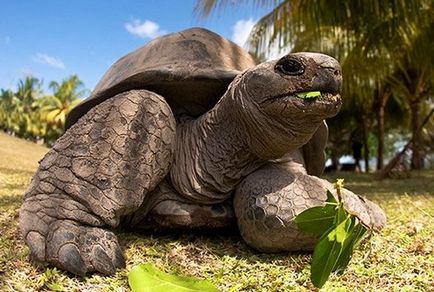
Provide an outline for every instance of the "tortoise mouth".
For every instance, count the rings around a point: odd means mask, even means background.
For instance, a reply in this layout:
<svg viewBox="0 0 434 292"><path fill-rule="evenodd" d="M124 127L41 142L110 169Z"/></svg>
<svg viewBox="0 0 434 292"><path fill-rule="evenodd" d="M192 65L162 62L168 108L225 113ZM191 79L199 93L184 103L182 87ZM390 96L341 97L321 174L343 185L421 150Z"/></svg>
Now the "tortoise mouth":
<svg viewBox="0 0 434 292"><path fill-rule="evenodd" d="M263 102L276 99L289 98L295 98L312 103L313 102L327 102L325 103L332 102L336 102L340 97L340 92L318 91L300 92L288 93L287 93L271 97L265 100ZM310 96L308 95L315 92L314 96ZM307 97L303 97L300 95L307 95Z"/></svg>
<svg viewBox="0 0 434 292"><path fill-rule="evenodd" d="M288 94L284 94L272 97L267 99L262 102L265 106L268 105L274 105L272 106L281 105L282 107L282 111L288 111L292 113L295 111L300 112L307 114L311 113L324 115L325 117L329 117L337 114L342 104L341 96L339 92L335 92L317 91L315 96L307 97L300 97L300 93L301 94L306 92L297 92Z"/></svg>

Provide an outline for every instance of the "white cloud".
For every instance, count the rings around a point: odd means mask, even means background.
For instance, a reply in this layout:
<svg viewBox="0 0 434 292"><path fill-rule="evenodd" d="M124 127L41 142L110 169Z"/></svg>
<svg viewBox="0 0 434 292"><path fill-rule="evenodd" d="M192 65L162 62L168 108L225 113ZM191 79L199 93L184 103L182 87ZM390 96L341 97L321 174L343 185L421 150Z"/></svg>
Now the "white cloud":
<svg viewBox="0 0 434 292"><path fill-rule="evenodd" d="M44 54L41 53L37 53L35 57L33 58L34 60L35 61L39 63L45 64L58 69L65 69L65 66L61 59Z"/></svg>
<svg viewBox="0 0 434 292"><path fill-rule="evenodd" d="M236 43L241 46L245 45L251 31L256 22L251 18L250 19L244 20L238 20L232 28L232 38L231 36L232 41Z"/></svg>
<svg viewBox="0 0 434 292"><path fill-rule="evenodd" d="M131 34L141 38L154 38L167 33L166 31L162 30L160 30L160 26L156 23L152 21L148 20L143 21L143 22L139 19L133 19L133 20L129 22L124 25L125 29Z"/></svg>

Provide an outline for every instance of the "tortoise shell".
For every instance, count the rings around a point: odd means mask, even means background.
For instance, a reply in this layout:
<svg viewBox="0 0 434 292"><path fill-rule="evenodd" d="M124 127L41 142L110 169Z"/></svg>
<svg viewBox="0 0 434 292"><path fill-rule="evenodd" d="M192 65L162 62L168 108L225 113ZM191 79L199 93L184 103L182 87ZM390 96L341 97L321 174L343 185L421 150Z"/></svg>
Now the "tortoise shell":
<svg viewBox="0 0 434 292"><path fill-rule="evenodd" d="M254 58L246 51L234 43L208 30L201 28L193 28L170 34L157 38L140 48L121 58L111 66L97 85L90 96L71 111L67 118L66 130L82 116L93 107L113 96L122 92L134 89L147 89L163 96L171 107L175 115L186 114L195 117L201 115L213 107L224 93L232 80L243 71L256 65Z"/></svg>

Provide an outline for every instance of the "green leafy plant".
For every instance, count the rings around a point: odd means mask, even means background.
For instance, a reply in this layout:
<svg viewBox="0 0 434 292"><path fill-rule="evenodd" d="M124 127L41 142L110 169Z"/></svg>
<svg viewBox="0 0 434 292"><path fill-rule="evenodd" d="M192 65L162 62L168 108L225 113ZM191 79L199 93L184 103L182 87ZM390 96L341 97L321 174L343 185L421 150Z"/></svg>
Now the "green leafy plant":
<svg viewBox="0 0 434 292"><path fill-rule="evenodd" d="M355 247L366 234L369 229L363 225L357 217L349 213L345 210L342 197L343 179L338 179L335 185L337 196L337 200L329 190L327 190L327 199L324 205L310 208L297 215L295 222L301 231L308 232L320 236L320 238L314 250L311 266L311 280L315 287L322 288L332 272L342 273L348 265Z"/></svg>
<svg viewBox="0 0 434 292"><path fill-rule="evenodd" d="M182 291L193 291L214 292L219 291L211 282L194 278L175 275L166 273L159 270L149 263L134 266L128 275L128 281L131 289L135 292L162 292L171 291L175 292Z"/></svg>

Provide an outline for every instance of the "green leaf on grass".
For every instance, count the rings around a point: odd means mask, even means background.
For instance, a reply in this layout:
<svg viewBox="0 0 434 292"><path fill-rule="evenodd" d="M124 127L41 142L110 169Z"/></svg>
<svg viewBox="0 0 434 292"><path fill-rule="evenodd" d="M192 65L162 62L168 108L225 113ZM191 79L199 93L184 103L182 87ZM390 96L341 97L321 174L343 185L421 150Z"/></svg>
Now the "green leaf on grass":
<svg viewBox="0 0 434 292"><path fill-rule="evenodd" d="M298 228L302 231L312 233L320 236L324 234L333 226L337 210L338 205L336 200L331 192L327 190L327 199L325 205L313 207L308 209L297 215L294 221L297 225Z"/></svg>
<svg viewBox="0 0 434 292"><path fill-rule="evenodd" d="M363 237L366 231L367 231L365 227L361 224L357 224L355 218L351 218L352 220L350 228L348 232L348 236L344 242L341 252L333 269L333 272L337 271L338 273L342 273L346 268L352 256L354 249L359 242Z"/></svg>
<svg viewBox="0 0 434 292"><path fill-rule="evenodd" d="M128 282L133 292L163 292L170 291L177 292L198 291L211 292L219 291L211 282L194 278L174 275L163 272L157 269L150 263L138 265L132 268L128 275Z"/></svg>
<svg viewBox="0 0 434 292"><path fill-rule="evenodd" d="M353 253L354 248L364 236L367 231L366 227L361 224L356 217L350 214L344 207L342 200L343 179L337 181L335 185L337 194L337 198L327 189L327 198L324 205L310 208L297 215L294 220L300 230L305 232L309 232L321 236L314 250L311 267L311 279L313 283L317 288L321 288L325 283L332 272L336 272L341 273L348 265Z"/></svg>
<svg viewBox="0 0 434 292"><path fill-rule="evenodd" d="M319 206L310 208L297 215L294 221L297 225L297 226L301 231L308 232L312 233L316 235L322 235L333 225L336 212L335 207L330 205L323 206Z"/></svg>
<svg viewBox="0 0 434 292"><path fill-rule="evenodd" d="M327 234L320 239L314 250L311 267L311 279L314 286L320 288L324 285L332 271L338 260L340 255L343 248L343 244L348 235L348 230L351 224L351 220L349 217L338 225Z"/></svg>

